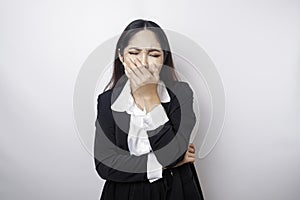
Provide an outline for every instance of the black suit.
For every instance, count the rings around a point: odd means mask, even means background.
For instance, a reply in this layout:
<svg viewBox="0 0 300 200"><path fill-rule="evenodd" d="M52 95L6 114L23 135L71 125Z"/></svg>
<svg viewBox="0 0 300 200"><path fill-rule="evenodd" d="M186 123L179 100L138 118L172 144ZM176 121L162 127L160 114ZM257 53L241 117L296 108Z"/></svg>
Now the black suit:
<svg viewBox="0 0 300 200"><path fill-rule="evenodd" d="M195 168L193 163L188 163L178 167L173 168L178 162L182 160L187 149L191 133L196 121L195 115L193 111L193 92L187 83L183 82L175 82L166 86L171 99L169 103L161 103L167 114L169 121L163 125L153 130L147 132L152 149L161 165L169 169L163 171L163 178L149 184L147 177L147 153L139 156L131 155L127 144L127 139L130 121L130 115L126 112L118 112L111 110L110 106L118 96L123 88L125 80L115 87L102 93L98 97L96 128L94 147L94 158L96 170L100 177L106 180L103 190L101 199L135 199L146 198L146 193L157 184L156 191L151 192L164 192L167 199L196 199L194 200L203 199L202 192ZM173 188L167 192L167 187ZM134 194L132 187L136 188ZM155 196L150 196L154 200Z"/></svg>

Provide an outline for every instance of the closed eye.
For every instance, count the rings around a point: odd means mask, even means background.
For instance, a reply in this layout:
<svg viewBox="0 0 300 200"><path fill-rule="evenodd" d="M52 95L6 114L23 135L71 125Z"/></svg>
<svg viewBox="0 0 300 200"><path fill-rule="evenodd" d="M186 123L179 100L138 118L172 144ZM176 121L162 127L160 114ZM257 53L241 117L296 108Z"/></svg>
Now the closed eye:
<svg viewBox="0 0 300 200"><path fill-rule="evenodd" d="M138 55L140 53L133 52L129 52L129 54L134 55ZM151 55L149 56L156 57L160 57L162 55Z"/></svg>

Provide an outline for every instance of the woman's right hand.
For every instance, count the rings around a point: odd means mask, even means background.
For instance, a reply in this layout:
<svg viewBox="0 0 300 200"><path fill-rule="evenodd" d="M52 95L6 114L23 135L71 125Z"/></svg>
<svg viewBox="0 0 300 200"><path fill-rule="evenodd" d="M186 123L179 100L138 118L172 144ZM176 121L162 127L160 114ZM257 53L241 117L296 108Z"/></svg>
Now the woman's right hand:
<svg viewBox="0 0 300 200"><path fill-rule="evenodd" d="M195 161L195 148L193 143L189 144L188 148L183 159L183 160L176 164L173 168L176 167L180 166L186 163L193 162Z"/></svg>
<svg viewBox="0 0 300 200"><path fill-rule="evenodd" d="M141 62L137 57L133 59L129 57L125 57L125 61L123 63L126 76L127 76L131 83L132 94L137 92L139 94L143 96L151 96L152 94L157 92L157 85L160 78L159 76L159 72L158 68L154 63L151 67L152 69L153 67L153 72L150 71L150 66L149 65L143 66Z"/></svg>

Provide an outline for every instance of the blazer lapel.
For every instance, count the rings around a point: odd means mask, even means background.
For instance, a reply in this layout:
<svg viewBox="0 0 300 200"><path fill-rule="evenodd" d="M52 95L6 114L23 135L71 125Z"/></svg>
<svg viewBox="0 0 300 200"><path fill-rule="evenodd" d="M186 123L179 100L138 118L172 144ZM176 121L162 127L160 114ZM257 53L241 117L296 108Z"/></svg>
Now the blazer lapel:
<svg viewBox="0 0 300 200"><path fill-rule="evenodd" d="M127 142L130 125L130 117L132 116L125 111L121 112L112 110L113 120L114 118L115 124L115 129L116 145L123 149L129 151L128 143ZM126 76L122 76L117 83L112 91L111 99L111 103L110 105L115 101L120 94L128 78ZM167 115L169 115L170 107L170 103L172 102L173 96L174 95L171 90L167 87L168 92L171 99L170 102L166 102L166 103L161 102L162 106L165 108Z"/></svg>
<svg viewBox="0 0 300 200"><path fill-rule="evenodd" d="M112 110L112 114L115 122L115 129L116 145L125 150L129 151L128 142L127 143L130 124L130 119L131 115L126 112L127 111L119 112ZM161 103L165 109L168 116L168 109L170 102L166 102L168 103Z"/></svg>

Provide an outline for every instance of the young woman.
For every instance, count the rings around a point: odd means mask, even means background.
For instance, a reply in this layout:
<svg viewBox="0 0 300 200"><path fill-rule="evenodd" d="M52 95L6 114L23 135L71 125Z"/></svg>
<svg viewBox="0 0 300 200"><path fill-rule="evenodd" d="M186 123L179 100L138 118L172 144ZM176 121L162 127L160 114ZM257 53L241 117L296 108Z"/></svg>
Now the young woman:
<svg viewBox="0 0 300 200"><path fill-rule="evenodd" d="M170 47L164 31L154 22L139 19L130 23L121 35L116 46L114 66L112 78L102 93L98 97L95 141L94 142L94 154L95 168L100 177L106 180L101 195L100 200L204 200L194 164L195 156L195 149L193 144L189 144L190 135L195 124L196 118L193 109L193 91L186 82L178 81L175 72ZM109 84L110 88L106 90Z"/></svg>

